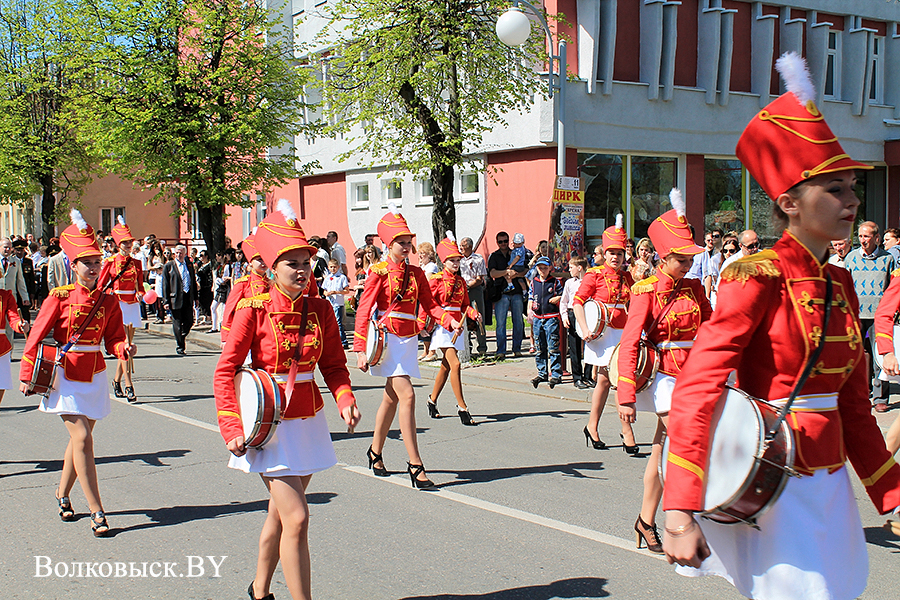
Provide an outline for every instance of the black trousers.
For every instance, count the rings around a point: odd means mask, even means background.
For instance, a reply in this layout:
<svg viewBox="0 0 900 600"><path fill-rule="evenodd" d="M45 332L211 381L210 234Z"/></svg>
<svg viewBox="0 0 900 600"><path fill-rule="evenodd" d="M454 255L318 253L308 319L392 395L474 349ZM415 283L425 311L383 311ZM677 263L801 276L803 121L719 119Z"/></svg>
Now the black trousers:
<svg viewBox="0 0 900 600"><path fill-rule="evenodd" d="M873 352L877 349L874 341L875 337L874 326L874 319L860 319L860 322L864 339L864 348L868 355L868 371L870 399L875 403L888 400L890 391L890 383L879 380L875 378Z"/></svg>
<svg viewBox="0 0 900 600"><path fill-rule="evenodd" d="M568 352L570 363L570 371L575 382L583 379L583 344L581 338L578 337L575 326L576 321L573 309L568 309L567 315L569 326L567 330L568 334Z"/></svg>
<svg viewBox="0 0 900 600"><path fill-rule="evenodd" d="M173 321L173 330L176 341L176 345L177 349L184 351L185 347L185 339L189 333L193 325L194 312L192 303L186 300L182 304L181 308L177 309L171 309Z"/></svg>

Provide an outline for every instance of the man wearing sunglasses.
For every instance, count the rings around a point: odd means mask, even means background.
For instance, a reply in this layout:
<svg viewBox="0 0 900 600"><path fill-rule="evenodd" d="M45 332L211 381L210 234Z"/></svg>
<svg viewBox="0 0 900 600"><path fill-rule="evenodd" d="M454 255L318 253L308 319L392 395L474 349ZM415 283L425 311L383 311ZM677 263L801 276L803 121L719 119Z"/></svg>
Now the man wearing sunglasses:
<svg viewBox="0 0 900 600"><path fill-rule="evenodd" d="M722 272L731 263L741 258L757 253L760 249L760 244L758 236L755 231L749 229L742 232L739 237L740 248L740 252L733 254L725 259L719 272Z"/></svg>

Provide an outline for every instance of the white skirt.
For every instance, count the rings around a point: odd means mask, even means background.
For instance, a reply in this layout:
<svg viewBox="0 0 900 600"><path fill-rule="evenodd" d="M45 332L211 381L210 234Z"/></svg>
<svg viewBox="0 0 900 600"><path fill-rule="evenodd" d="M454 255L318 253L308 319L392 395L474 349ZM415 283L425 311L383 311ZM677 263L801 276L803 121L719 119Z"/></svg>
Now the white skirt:
<svg viewBox="0 0 900 600"><path fill-rule="evenodd" d="M698 520L712 553L699 568L677 567L677 572L685 576L719 575L733 584L740 593L748 597L769 600L840 600L857 598L867 586L868 558L862 526L846 467L831 474L822 469L813 476L790 478L780 498L758 521L759 531L744 525L724 525L704 519Z"/></svg>
<svg viewBox="0 0 900 600"><path fill-rule="evenodd" d="M585 363L604 367L608 367L612 353L621 340L623 330L607 327L602 336L585 344L584 359Z"/></svg>
<svg viewBox="0 0 900 600"><path fill-rule="evenodd" d="M463 348L463 335L458 336L455 343L453 341L453 332L446 329L440 325L436 325L432 333L430 348L433 350L454 347L458 352L462 352Z"/></svg>
<svg viewBox="0 0 900 600"><path fill-rule="evenodd" d="M9 390L14 389L13 384L13 380L11 370L11 358L12 352L11 350L4 355L0 357L0 390Z"/></svg>
<svg viewBox="0 0 900 600"><path fill-rule="evenodd" d="M671 406L671 400L674 387L676 381L674 377L662 373L658 373L651 384L649 388L636 395L635 409L639 411L661 414L669 413Z"/></svg>
<svg viewBox="0 0 900 600"><path fill-rule="evenodd" d="M407 376L419 378L420 374L417 357L418 349L418 337L414 336L402 338L386 331L385 336L385 348L379 365L369 367L369 373L374 376L381 377Z"/></svg>
<svg viewBox="0 0 900 600"><path fill-rule="evenodd" d="M126 326L130 324L136 329L140 329L143 325L141 317L140 303L133 303L131 304L119 301L119 305L122 313L123 323Z"/></svg>
<svg viewBox="0 0 900 600"><path fill-rule="evenodd" d="M229 460L228 467L248 473L261 473L268 477L304 476L327 469L335 465L337 461L324 411L320 410L314 417L306 419L291 419L282 421L277 427L271 439L262 449L248 449L245 455L238 457L232 454Z"/></svg>
<svg viewBox="0 0 900 600"><path fill-rule="evenodd" d="M61 368L56 366L55 382L56 387L48 397L43 397L39 407L40 411L53 414L66 415L82 415L93 420L99 420L107 416L111 410L109 393L106 387L107 379L104 372L98 373L94 375L91 382L79 382L66 379Z"/></svg>

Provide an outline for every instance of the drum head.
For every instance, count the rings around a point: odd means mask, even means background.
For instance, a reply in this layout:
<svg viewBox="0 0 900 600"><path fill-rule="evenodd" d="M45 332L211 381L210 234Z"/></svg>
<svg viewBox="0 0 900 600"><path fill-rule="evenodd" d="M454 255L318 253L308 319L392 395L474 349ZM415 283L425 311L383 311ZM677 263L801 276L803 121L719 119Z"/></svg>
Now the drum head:
<svg viewBox="0 0 900 600"><path fill-rule="evenodd" d="M590 300L583 305L586 324L589 332L592 333L596 332L600 319L600 305L596 301Z"/></svg>
<svg viewBox="0 0 900 600"><path fill-rule="evenodd" d="M246 369L240 369L235 376L235 389L239 404L245 440L249 440L258 432L258 423L264 405L262 401L264 396L260 381L253 370Z"/></svg>
<svg viewBox="0 0 900 600"><path fill-rule="evenodd" d="M617 389L618 373L618 363L619 351L622 346L618 343L612 352L608 366L609 381L612 389Z"/></svg>
<svg viewBox="0 0 900 600"><path fill-rule="evenodd" d="M372 359L379 340L378 341L379 334L376 323L374 321L370 321L367 329L366 352L367 358Z"/></svg>
<svg viewBox="0 0 900 600"><path fill-rule="evenodd" d="M742 487L755 466L756 457L762 455L763 434L762 429L762 417L755 403L741 392L727 387L716 407L711 424L712 439L709 464L707 471L704 510L710 510L728 502L741 492Z"/></svg>

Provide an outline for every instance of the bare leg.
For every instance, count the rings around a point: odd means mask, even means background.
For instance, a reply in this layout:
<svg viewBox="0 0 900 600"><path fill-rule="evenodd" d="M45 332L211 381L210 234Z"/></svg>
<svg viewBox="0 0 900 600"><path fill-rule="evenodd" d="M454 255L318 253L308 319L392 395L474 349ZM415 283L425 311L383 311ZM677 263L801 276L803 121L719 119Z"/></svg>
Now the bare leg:
<svg viewBox="0 0 900 600"><path fill-rule="evenodd" d="M448 364L450 371L450 380L453 391L457 401L458 409L464 410L468 410L463 394L461 379L461 367L456 348L446 348L444 351L444 361Z"/></svg>
<svg viewBox="0 0 900 600"><path fill-rule="evenodd" d="M632 426L632 424L627 422L622 422L622 431L623 443L627 446L634 446L636 443Z"/></svg>
<svg viewBox="0 0 900 600"><path fill-rule="evenodd" d="M72 452L72 463L92 513L104 510L101 503L93 449L92 430L96 422L81 415L63 415L62 418L65 423L70 436L70 445ZM66 466L63 470L63 477L65 477ZM69 449L67 446L67 460Z"/></svg>
<svg viewBox="0 0 900 600"><path fill-rule="evenodd" d="M274 500L270 498L268 505L267 516L262 529L259 540L259 551L256 574L254 581L254 596L259 599L268 595L273 575L280 557L279 547L282 533L282 526L279 514ZM264 483L268 486L265 477L262 477Z"/></svg>
<svg viewBox="0 0 900 600"><path fill-rule="evenodd" d="M280 478L264 478L277 511L281 526L279 550L285 581L293 600L311 600L311 572L308 536L309 526L309 512L305 494L305 489L312 476L292 476Z"/></svg>
<svg viewBox="0 0 900 600"><path fill-rule="evenodd" d="M887 448L892 455L897 453L898 449L900 449L900 416L898 416L889 429L886 435L886 444Z"/></svg>
<svg viewBox="0 0 900 600"><path fill-rule="evenodd" d="M62 497L69 496L77 478L77 476L74 465L73 452L73 443L70 437L64 455L64 459L58 491L58 497Z"/></svg>
<svg viewBox="0 0 900 600"><path fill-rule="evenodd" d="M597 367L597 372L595 376L596 385L592 393L591 408L587 427L588 431L592 436L596 435L599 441L598 424L607 401L610 388L610 381L608 377L608 370L604 367Z"/></svg>
<svg viewBox="0 0 900 600"><path fill-rule="evenodd" d="M440 395L450 373L451 368L447 356L446 349L444 349L442 361L437 374L436 375L432 393L431 394L431 400L436 406L439 395Z"/></svg>
<svg viewBox="0 0 900 600"><path fill-rule="evenodd" d="M2 400L5 393L5 390L0 390L0 403L2 403Z"/></svg>
<svg viewBox="0 0 900 600"><path fill-rule="evenodd" d="M131 366L129 361L118 361L117 368L117 377L119 377L119 371L121 368L122 374L122 378L124 378L124 387L133 387L132 375L131 370ZM132 343L134 335L134 326L130 324L126 326L126 333L128 342Z"/></svg>
<svg viewBox="0 0 900 600"><path fill-rule="evenodd" d="M125 369L124 370L125 361L118 360L116 364L116 368L114 382L120 383L122 379Z"/></svg>
<svg viewBox="0 0 900 600"><path fill-rule="evenodd" d="M662 448L663 437L666 430L667 414L659 416L657 428L654 438L651 454L646 466L643 479L644 489L640 517L647 525L654 525L657 510L662 497L663 488L658 475L658 466Z"/></svg>
<svg viewBox="0 0 900 600"><path fill-rule="evenodd" d="M386 383L382 402L376 414L372 445L373 452L381 455L387 435L392 424L397 410L397 404L396 397L389 393L388 389L392 378L388 378Z"/></svg>

